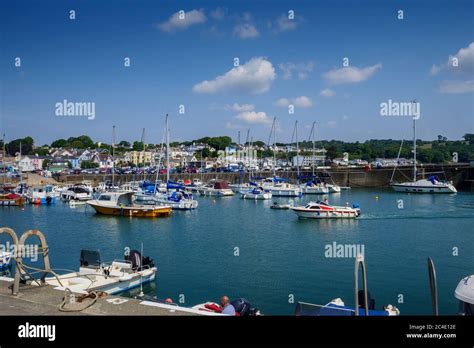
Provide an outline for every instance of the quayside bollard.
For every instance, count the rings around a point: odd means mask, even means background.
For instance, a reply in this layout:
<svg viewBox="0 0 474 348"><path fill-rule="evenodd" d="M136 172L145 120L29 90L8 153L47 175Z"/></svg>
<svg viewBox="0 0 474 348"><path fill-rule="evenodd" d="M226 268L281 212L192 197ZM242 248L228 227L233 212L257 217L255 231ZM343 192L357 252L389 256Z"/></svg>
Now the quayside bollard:
<svg viewBox="0 0 474 348"><path fill-rule="evenodd" d="M49 253L48 246L46 242L46 238L42 232L38 230L29 230L24 232L17 244L20 247L24 245L26 240L31 236L36 236L40 240L44 266L44 273L41 279L43 283L47 274L51 272L50 264L49 259ZM21 253L15 257L16 265L14 281L12 292L12 296L17 296L19 291L20 277L20 270L22 263L22 257Z"/></svg>

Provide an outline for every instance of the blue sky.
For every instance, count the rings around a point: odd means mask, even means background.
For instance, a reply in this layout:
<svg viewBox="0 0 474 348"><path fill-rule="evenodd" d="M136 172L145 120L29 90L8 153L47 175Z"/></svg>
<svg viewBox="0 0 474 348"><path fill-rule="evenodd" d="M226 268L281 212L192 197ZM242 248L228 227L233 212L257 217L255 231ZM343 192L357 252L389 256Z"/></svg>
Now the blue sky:
<svg viewBox="0 0 474 348"><path fill-rule="evenodd" d="M352 141L379 138L401 139L411 137L411 120L406 117L381 117L379 104L388 100L406 102L415 99L420 103L421 117L418 123L418 136L424 139L434 139L439 134L458 140L465 132L474 132L474 3L470 1L148 1L3 1L0 6L1 48L0 59L1 107L0 131L10 139L31 135L39 145L56 139L87 134L95 139L111 143L112 125L116 125L117 139L139 140L143 126L147 132L146 142L161 142L165 112L171 114L171 140L190 140L205 136L228 135L236 139L239 129L243 141L248 128L255 139L267 140L273 116L278 120L277 141L290 141L294 122L298 119L300 139L307 139L313 120L317 125L317 138ZM94 102L96 110L95 118L55 116L55 104L66 99L72 102ZM124 67L124 57L130 57L131 67ZM452 67L452 57L458 57L458 67ZM69 10L75 10L76 19L69 19ZM185 114L178 114L179 105L185 105ZM240 68L234 67L234 57L239 57ZM21 67L15 67L15 57L21 58ZM294 114L288 114L288 104L294 105ZM294 10L294 19L288 19L288 10ZM349 58L349 66L343 67L343 57ZM398 10L402 10L404 18L398 20ZM179 17L179 10L184 11L184 19Z"/></svg>

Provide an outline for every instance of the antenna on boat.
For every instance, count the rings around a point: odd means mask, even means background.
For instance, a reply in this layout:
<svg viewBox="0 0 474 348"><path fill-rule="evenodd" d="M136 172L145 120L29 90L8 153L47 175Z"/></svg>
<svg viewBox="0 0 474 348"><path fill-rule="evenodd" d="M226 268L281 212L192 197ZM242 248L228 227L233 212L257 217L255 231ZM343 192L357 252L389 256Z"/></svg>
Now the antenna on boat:
<svg viewBox="0 0 474 348"><path fill-rule="evenodd" d="M143 241L141 244L141 253L140 258L141 256L141 262L140 285L140 291L139 296L142 297L144 296L143 289L143 283L142 279L143 271Z"/></svg>
<svg viewBox="0 0 474 348"><path fill-rule="evenodd" d="M428 262L429 284L431 293L431 298L433 313L434 316L438 316L438 306L437 285L437 281L435 267L433 262L431 258L429 256L428 261Z"/></svg>
<svg viewBox="0 0 474 348"><path fill-rule="evenodd" d="M312 157L312 175L314 179L315 173L315 133L315 126L316 122L314 121L312 125L312 126L309 137L309 141L312 141L312 152L313 150Z"/></svg>
<svg viewBox="0 0 474 348"><path fill-rule="evenodd" d="M166 116L166 157L167 167L166 174L167 172L166 179L166 184L167 186L170 179L170 171L169 158L169 154L170 150L169 146L169 117L167 113Z"/></svg>

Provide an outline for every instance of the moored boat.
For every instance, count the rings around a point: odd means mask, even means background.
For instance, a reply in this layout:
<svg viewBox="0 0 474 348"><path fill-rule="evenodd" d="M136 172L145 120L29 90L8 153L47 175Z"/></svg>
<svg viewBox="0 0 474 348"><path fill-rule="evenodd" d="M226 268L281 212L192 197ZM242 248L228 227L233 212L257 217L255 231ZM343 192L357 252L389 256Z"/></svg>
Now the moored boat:
<svg viewBox="0 0 474 348"><path fill-rule="evenodd" d="M393 189L398 192L421 193L456 193L457 189L449 182L442 182L436 177L431 176L427 179L421 179L413 182L395 183L391 184Z"/></svg>
<svg viewBox="0 0 474 348"><path fill-rule="evenodd" d="M229 184L225 181L216 181L213 183L211 183L199 189L198 190L198 191L201 196L216 196L220 197L225 196L233 196L235 193L230 189Z"/></svg>
<svg viewBox="0 0 474 348"><path fill-rule="evenodd" d="M299 217L304 218L327 219L345 219L356 218L360 216L360 210L358 206L354 204L353 207L345 206L332 206L325 202L317 201L319 202L310 202L305 205L306 206L290 207Z"/></svg>
<svg viewBox="0 0 474 348"><path fill-rule="evenodd" d="M245 199L260 200L267 200L272 198L272 194L270 191L264 190L264 189L256 187L249 191L242 191L240 192L241 196L241 198Z"/></svg>
<svg viewBox="0 0 474 348"><path fill-rule="evenodd" d="M94 208L98 214L119 216L136 217L165 217L170 215L172 208L168 205L159 205L137 204L133 200L134 192L130 191L128 192L113 192L103 193L96 199L87 201L87 204Z"/></svg>

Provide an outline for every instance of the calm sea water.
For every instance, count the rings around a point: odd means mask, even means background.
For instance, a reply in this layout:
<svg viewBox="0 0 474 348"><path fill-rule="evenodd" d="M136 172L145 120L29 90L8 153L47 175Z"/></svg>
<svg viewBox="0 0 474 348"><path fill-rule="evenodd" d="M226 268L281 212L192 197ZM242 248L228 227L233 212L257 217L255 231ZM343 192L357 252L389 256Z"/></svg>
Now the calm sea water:
<svg viewBox="0 0 474 348"><path fill-rule="evenodd" d="M457 302L452 293L461 278L474 273L474 195L470 193L459 193L455 195L407 195L385 190L355 189L328 196L331 204L360 203L363 214L359 220L329 221L301 220L291 211L269 209L273 201L285 203L289 199L277 198L270 201L247 201L237 197L223 198L199 198L199 208L194 211L181 212L175 211L171 217L160 219L131 219L95 215L92 208L79 207L74 209L63 203L52 206L28 206L23 210L15 208L0 208L0 225L11 227L19 234L28 229L38 229L46 234L53 268L79 269L79 253L82 248L100 249L103 261L121 258L125 247L140 249L140 243L144 243L144 254L152 257L158 268L156 283L146 287L146 291L161 298L171 297L176 301L184 294L185 305L190 306L210 300L218 300L223 293L233 297L244 297L259 307L264 314L283 315L293 314L295 305L289 302L290 295L301 301L324 304L339 296L349 305L353 305L353 282L354 258L325 258L325 246L334 242L341 244L364 244L368 278L368 287L378 307L390 303L396 305L404 315L431 314L427 267L427 258L432 256L437 270L440 314L457 314ZM318 196L303 196L296 204L306 202ZM459 256L453 256L453 247L458 247ZM403 199L403 209L399 209L399 199ZM403 303L398 303L399 294L403 295ZM236 247L240 256L235 256Z"/></svg>

